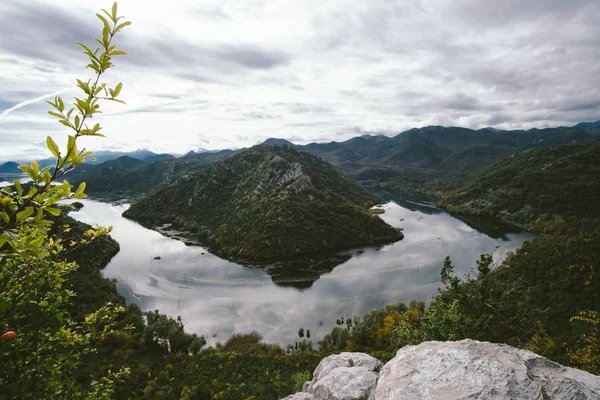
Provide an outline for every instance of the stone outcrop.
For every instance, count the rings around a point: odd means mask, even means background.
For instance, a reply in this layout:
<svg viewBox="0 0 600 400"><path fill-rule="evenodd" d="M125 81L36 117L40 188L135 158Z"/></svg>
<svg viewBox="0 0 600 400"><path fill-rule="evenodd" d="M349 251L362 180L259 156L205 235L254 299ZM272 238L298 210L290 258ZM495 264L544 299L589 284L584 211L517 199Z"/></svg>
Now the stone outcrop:
<svg viewBox="0 0 600 400"><path fill-rule="evenodd" d="M559 399L600 400L600 377L583 371L563 366L529 351L521 350L507 345L486 343L472 340L465 340L457 342L426 342L416 346L408 346L399 350L396 356L381 368L380 361L361 353L343 353L325 358L315 370L313 380L304 385L303 392L288 396L285 400L452 400L465 399L480 400L528 399L551 400Z"/></svg>

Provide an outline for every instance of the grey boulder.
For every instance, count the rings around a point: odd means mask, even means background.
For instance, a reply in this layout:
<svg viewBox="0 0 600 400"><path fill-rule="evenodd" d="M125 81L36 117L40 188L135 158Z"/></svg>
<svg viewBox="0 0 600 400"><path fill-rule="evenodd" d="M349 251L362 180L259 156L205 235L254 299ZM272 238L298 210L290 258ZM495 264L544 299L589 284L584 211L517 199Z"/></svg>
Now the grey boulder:
<svg viewBox="0 0 600 400"><path fill-rule="evenodd" d="M484 399L488 400L523 399L556 400L560 399L595 400L600 399L600 377L576 369L565 367L529 351L521 350L507 345L482 342L471 340L465 340L457 342L426 342L416 346L408 346L399 350L396 356L385 365L381 371L374 397L375 400L389 400L422 399L433 400Z"/></svg>

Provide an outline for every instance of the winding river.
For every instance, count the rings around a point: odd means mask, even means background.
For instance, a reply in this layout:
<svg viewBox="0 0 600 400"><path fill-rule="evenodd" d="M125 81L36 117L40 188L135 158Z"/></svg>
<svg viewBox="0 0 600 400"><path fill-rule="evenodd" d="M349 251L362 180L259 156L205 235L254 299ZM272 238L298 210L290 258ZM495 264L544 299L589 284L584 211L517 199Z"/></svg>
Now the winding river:
<svg viewBox="0 0 600 400"><path fill-rule="evenodd" d="M385 212L381 217L391 225L403 228L405 239L392 245L359 249L342 254L334 267L304 270L300 265L297 280L289 269L283 275L288 277L281 282L281 273L235 264L214 256L201 246L188 246L181 241L163 235L122 217L127 205L114 205L92 200L83 200L84 208L69 215L83 222L113 226L112 236L120 243L121 249L104 270L105 276L117 279L118 290L128 301L137 303L144 311L157 309L171 316L182 315L187 331L204 335L209 342L224 341L233 333L245 333L256 330L262 333L266 341L285 345L296 341L298 328L310 329L313 340L317 341L333 327L337 318L364 314L373 308L396 302L407 302L413 299L429 301L440 286L439 275L444 257L449 255L460 273L466 273L473 269L476 260L482 252L494 251L495 259L500 259L509 251L513 251L533 235L513 229L508 229L489 222L476 228L428 204L388 198L384 206Z"/></svg>

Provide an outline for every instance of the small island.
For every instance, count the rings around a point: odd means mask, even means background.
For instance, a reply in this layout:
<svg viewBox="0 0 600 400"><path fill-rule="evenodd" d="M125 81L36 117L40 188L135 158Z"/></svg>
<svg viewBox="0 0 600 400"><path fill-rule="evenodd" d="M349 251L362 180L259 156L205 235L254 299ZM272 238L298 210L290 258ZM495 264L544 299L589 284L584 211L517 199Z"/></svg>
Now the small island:
<svg viewBox="0 0 600 400"><path fill-rule="evenodd" d="M368 209L379 203L379 198L362 188L348 176L322 159L287 146L258 145L212 164L146 197L124 212L124 216L154 228L163 224L170 224L173 228L187 232L217 255L230 259L257 261L281 260L365 246L392 243L403 239L402 231L387 224Z"/></svg>

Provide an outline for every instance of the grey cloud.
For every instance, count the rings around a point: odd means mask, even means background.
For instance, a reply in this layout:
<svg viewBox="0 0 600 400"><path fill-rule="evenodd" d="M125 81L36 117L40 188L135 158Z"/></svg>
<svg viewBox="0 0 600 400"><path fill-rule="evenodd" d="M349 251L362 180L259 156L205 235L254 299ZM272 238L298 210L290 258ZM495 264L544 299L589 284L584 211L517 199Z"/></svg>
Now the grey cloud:
<svg viewBox="0 0 600 400"><path fill-rule="evenodd" d="M197 68L202 68L206 71L232 73L239 71L240 67L248 69L270 69L290 63L291 57L283 51L272 49L267 49L254 44L209 44L192 43L170 31L161 32L160 38L154 38L148 39L130 36L124 38L123 47L128 49L129 57L125 58L125 62L144 67L180 67L184 64L187 71L193 71ZM213 80L195 72L189 72L186 78L198 81Z"/></svg>
<svg viewBox="0 0 600 400"><path fill-rule="evenodd" d="M161 67L170 68L184 66L189 71L199 67L218 73L225 72L232 73L244 69L257 70L270 69L290 63L291 56L281 50L264 48L256 44L215 44L193 43L178 36L172 30L164 29L159 37L151 38L142 37L131 32L121 37L120 46L130 53L122 62L140 67ZM55 62L64 62L65 55L72 57L80 53L80 48L75 44L77 40L89 43L98 33L101 23L91 24L88 16L84 19L64 8L44 3L19 3L9 0L0 10L0 35L12 39L0 41L0 50L9 54ZM186 79L190 79L195 75L188 75ZM50 68L45 65L38 68Z"/></svg>
<svg viewBox="0 0 600 400"><path fill-rule="evenodd" d="M0 40L0 49L4 52L15 55L35 59L57 62L64 61L65 55L74 56L79 52L79 48L76 44L77 40L83 41L93 38L99 30L88 21L65 9L44 3L18 2L9 0L0 7L0 36L11 40Z"/></svg>

